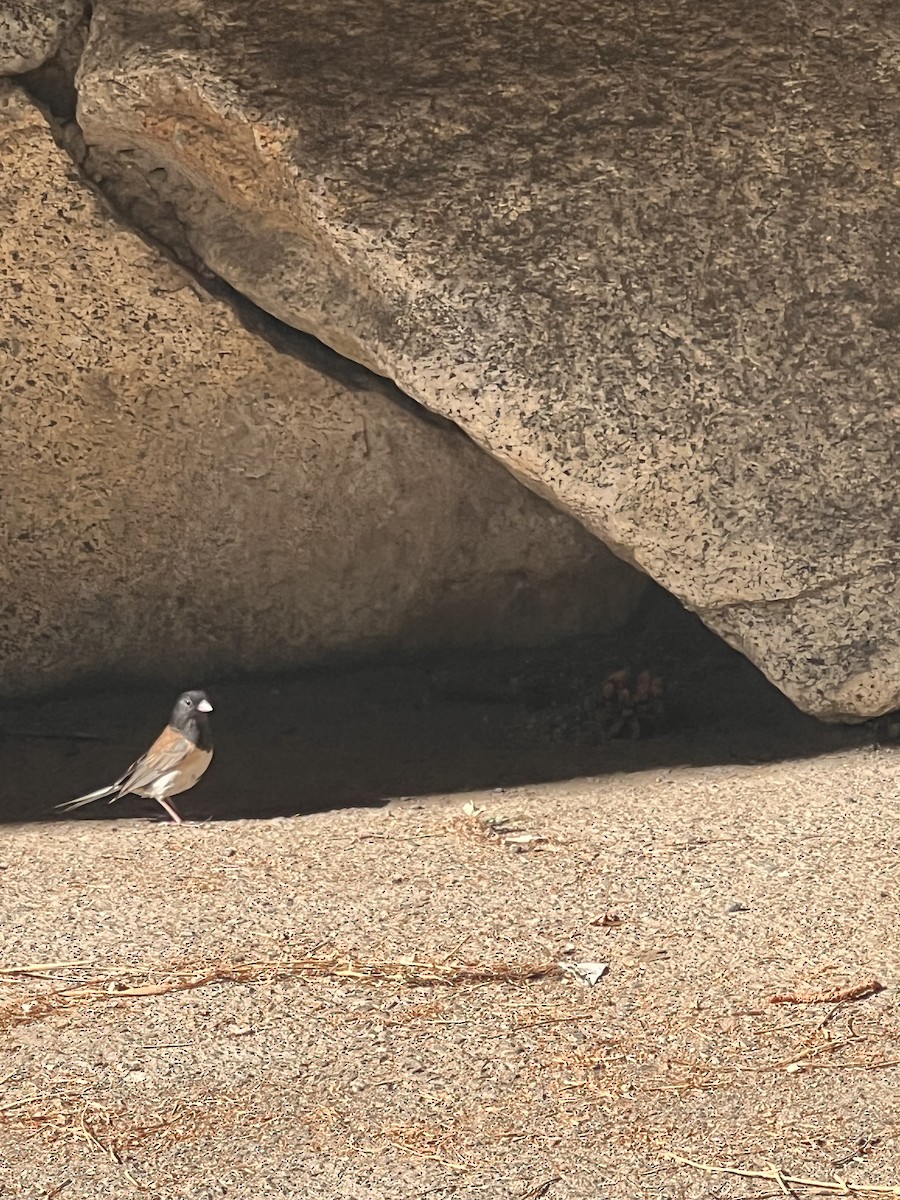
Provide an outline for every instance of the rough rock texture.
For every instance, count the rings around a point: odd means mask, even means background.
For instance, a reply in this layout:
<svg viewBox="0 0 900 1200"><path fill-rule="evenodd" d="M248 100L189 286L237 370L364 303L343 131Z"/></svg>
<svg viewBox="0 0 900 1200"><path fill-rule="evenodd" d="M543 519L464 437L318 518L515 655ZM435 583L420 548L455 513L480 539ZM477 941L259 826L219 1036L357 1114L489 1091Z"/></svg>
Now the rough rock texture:
<svg viewBox="0 0 900 1200"><path fill-rule="evenodd" d="M84 9L83 0L4 0L0 13L0 75L13 75L27 72L40 66L57 51L67 32L76 24Z"/></svg>
<svg viewBox="0 0 900 1200"><path fill-rule="evenodd" d="M640 590L643 580L570 519L540 501L451 427L375 391L354 391L321 375L242 328L231 307L212 299L184 272L115 221L80 180L35 108L9 83L0 90L0 418L0 692L46 687L97 671L185 679L220 667L287 668L334 652L447 645L458 642L542 639L622 619Z"/></svg>
<svg viewBox="0 0 900 1200"><path fill-rule="evenodd" d="M149 0L98 0L80 79L79 119L104 184L165 225L232 284L273 313L395 379L408 394L459 423L473 438L692 606L807 710L828 717L872 715L900 704L897 555L900 531L895 482L898 441L900 199L900 17L881 1L762 7L737 0L641 7L617 0L598 9L590 0L535 0L427 5L359 0L234 0L162 10Z"/></svg>

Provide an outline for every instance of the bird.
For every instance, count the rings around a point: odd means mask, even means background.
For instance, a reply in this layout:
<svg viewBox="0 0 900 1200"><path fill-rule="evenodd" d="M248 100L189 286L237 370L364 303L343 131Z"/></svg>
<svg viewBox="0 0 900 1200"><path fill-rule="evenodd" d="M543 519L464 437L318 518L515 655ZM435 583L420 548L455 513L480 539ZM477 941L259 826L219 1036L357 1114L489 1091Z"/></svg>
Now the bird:
<svg viewBox="0 0 900 1200"><path fill-rule="evenodd" d="M209 766L213 753L209 717L214 708L204 690L192 690L181 693L174 706L168 724L146 752L112 784L56 806L60 811L68 811L107 797L110 804L129 793L156 800L176 824L183 824L182 818L168 799L193 787Z"/></svg>

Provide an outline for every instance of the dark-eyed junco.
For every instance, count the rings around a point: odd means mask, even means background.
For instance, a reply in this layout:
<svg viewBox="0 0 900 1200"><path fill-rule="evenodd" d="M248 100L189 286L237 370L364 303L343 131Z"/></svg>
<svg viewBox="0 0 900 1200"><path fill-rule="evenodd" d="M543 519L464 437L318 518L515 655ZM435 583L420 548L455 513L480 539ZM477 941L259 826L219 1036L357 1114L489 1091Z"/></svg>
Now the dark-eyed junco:
<svg viewBox="0 0 900 1200"><path fill-rule="evenodd" d="M66 811L105 798L112 802L128 794L134 794L156 800L177 824L183 820L167 799L191 788L207 770L213 754L208 715L214 708L203 690L192 690L179 695L167 726L145 754L140 758L113 784L57 806L61 810Z"/></svg>

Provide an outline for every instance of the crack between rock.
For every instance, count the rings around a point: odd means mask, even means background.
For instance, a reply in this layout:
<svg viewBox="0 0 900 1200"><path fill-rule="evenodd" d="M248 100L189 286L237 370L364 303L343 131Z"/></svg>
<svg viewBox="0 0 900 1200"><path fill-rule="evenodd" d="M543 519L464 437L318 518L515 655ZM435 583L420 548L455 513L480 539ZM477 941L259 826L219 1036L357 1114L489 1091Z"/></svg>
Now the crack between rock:
<svg viewBox="0 0 900 1200"><path fill-rule="evenodd" d="M443 430L446 436L465 440L492 462L503 468L522 486L556 510L588 530L602 545L642 574L647 574L631 551L578 517L543 481L526 477L488 450L457 423L417 401L389 378L343 355L318 338L275 317L219 276L195 253L185 235L180 250L143 226L92 177L84 166L89 152L76 118L78 95L74 77L87 38L91 8L86 4L86 21L70 32L68 44L42 66L15 79L45 119L51 136L78 173L79 181L95 195L122 228L130 232L186 274L199 292L228 305L244 329L279 352L300 362L312 370L355 392L377 392L412 418ZM162 222L183 229L181 221L170 211Z"/></svg>
<svg viewBox="0 0 900 1200"><path fill-rule="evenodd" d="M73 61L66 63L62 51L41 67L12 79L29 97L46 121L50 134L76 170L81 183L95 195L123 229L129 231L187 275L198 291L228 306L243 328L281 353L354 392L376 392L416 419L443 429L445 433L478 445L467 433L451 420L421 405L388 378L341 354L314 336L280 320L252 301L209 268L204 261L192 253L190 262L173 247L141 226L99 185L90 177L84 167L87 150L75 116L77 101ZM86 34L87 24L82 24L77 31L82 37ZM91 10L89 4L85 9L89 20ZM81 149L81 161L73 149Z"/></svg>
<svg viewBox="0 0 900 1200"><path fill-rule="evenodd" d="M863 578L871 579L873 574L890 571L890 564L882 564L834 577L788 595L769 598L743 599L730 600L719 604L691 605L692 610L705 621L707 615L720 615L730 611L748 607L769 607L785 605L824 594L833 588L858 582Z"/></svg>
<svg viewBox="0 0 900 1200"><path fill-rule="evenodd" d="M119 224L186 274L198 291L228 306L243 328L281 353L354 392L377 392L415 419L445 430L445 434L467 440L492 461L504 466L522 486L573 519L578 520L540 481L531 482L491 455L456 423L415 400L390 379L345 356L312 335L278 319L228 283L191 250L189 258L139 224L85 170L86 147L76 118L77 90L74 80L75 56L70 53L66 64L65 48L42 66L13 79L27 94L46 121L51 136L78 173L79 181L96 196ZM752 599L739 598L718 604L697 605L682 597L681 603L709 624L733 611L749 607L772 609L819 595L837 586L857 582L863 574L888 569L888 563L877 567L832 578L786 596ZM637 570L646 573L632 552L591 529L596 538ZM84 39L92 12L90 3L85 5L85 20L74 33ZM729 640L720 629L719 636ZM173 215L170 220L181 225ZM588 522L578 521L588 529Z"/></svg>

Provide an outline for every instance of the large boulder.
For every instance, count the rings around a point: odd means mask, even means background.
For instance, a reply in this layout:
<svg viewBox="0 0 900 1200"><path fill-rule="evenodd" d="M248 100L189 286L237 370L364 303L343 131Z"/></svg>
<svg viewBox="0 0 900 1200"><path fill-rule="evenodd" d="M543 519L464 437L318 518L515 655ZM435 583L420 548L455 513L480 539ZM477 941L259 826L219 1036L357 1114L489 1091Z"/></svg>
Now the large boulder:
<svg viewBox="0 0 900 1200"><path fill-rule="evenodd" d="M401 0L222 0L214 6L160 6L153 0L97 0L79 79L79 115L92 171L127 204L266 310L391 378L419 402L459 423L478 444L666 586L755 662L803 708L825 717L866 717L900 704L897 555L900 531L895 479L898 445L900 197L900 41L897 17L878 0L843 6L749 6L741 0L636 9L630 0L511 0L487 7L462 0L417 5Z"/></svg>
<svg viewBox="0 0 900 1200"><path fill-rule="evenodd" d="M39 67L57 52L66 35L78 22L85 8L85 0L5 0L0 6L0 75L14 75L28 72Z"/></svg>
<svg viewBox="0 0 900 1200"><path fill-rule="evenodd" d="M0 694L44 689L90 675L112 674L194 681L217 669L281 669L390 646L394 652L477 642L531 643L587 629L607 629L629 614L643 580L572 520L529 492L449 424L429 417L357 368L361 382L353 388L312 370L291 353L290 337L280 350L245 328L230 305L210 297L185 271L115 220L84 184L32 103L7 82L0 91Z"/></svg>

